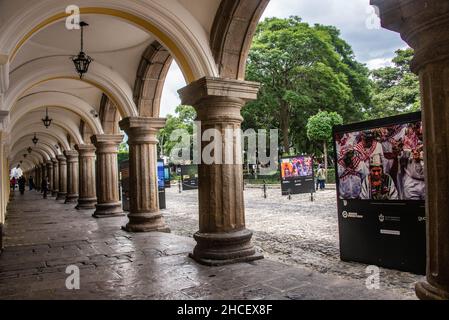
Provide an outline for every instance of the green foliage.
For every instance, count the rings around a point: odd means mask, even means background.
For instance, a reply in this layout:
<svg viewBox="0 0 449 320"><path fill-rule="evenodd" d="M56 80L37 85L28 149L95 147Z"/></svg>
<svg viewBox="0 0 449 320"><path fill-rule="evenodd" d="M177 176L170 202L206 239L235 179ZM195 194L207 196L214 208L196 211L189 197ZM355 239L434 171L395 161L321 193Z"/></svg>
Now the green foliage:
<svg viewBox="0 0 449 320"><path fill-rule="evenodd" d="M393 60L394 66L382 68L372 71L373 87L372 107L366 113L366 119L372 119L381 118L414 111L420 111L420 95L419 80L417 76L412 73L409 66L414 54L413 49L396 50L396 56Z"/></svg>
<svg viewBox="0 0 449 320"><path fill-rule="evenodd" d="M299 17L291 17L287 19L268 18L258 26L249 56L247 68L247 79L262 83L259 100L249 103L242 111L244 119L243 128L265 129L280 128L284 151L294 147L302 152L307 152L313 149L313 145L307 140L306 133L307 118L321 110L325 110L338 112L346 122L361 120L363 108L367 108L370 100L370 86L367 68L356 61L351 47L341 38L338 30L334 27L303 23Z"/></svg>
<svg viewBox="0 0 449 320"><path fill-rule="evenodd" d="M323 143L322 142L331 141L332 137L332 130L333 126L343 124L343 119L338 113L334 112L321 111L315 115L310 117L307 123L307 137L312 141Z"/></svg>
<svg viewBox="0 0 449 320"><path fill-rule="evenodd" d="M158 134L158 139L160 143L159 148L162 146L164 156L170 156L171 152L175 145L179 143L179 141L171 141L170 137L175 130L186 130L191 136L193 133L193 125L196 118L196 112L193 107L184 105L180 105L175 109L176 115L168 115L166 125Z"/></svg>
<svg viewBox="0 0 449 320"><path fill-rule="evenodd" d="M129 159L129 147L127 143L128 142L123 142L119 145L118 160L119 165L124 161L130 160Z"/></svg>

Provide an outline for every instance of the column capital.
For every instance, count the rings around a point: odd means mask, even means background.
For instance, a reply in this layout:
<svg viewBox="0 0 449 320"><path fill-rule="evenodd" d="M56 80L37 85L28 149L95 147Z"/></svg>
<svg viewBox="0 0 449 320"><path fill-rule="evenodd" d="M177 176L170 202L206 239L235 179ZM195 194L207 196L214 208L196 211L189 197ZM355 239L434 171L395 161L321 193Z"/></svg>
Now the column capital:
<svg viewBox="0 0 449 320"><path fill-rule="evenodd" d="M449 33L447 30L449 23L449 2L437 0L429 0L425 1L419 0L371 0L371 4L375 5L379 8L381 21L383 27L400 33L402 38L406 42L415 50L415 57L411 64L412 70L417 73L426 65L432 63L437 63L441 61L449 61Z"/></svg>
<svg viewBox="0 0 449 320"><path fill-rule="evenodd" d="M56 157L59 162L66 162L67 160L67 158L63 155L59 155Z"/></svg>
<svg viewBox="0 0 449 320"><path fill-rule="evenodd" d="M257 95L260 88L260 84L255 82L209 77L204 77L192 83L178 91L182 102L182 104L196 106L201 103L201 101L212 97L219 98L231 98L243 100L242 104L243 104L249 101L257 99Z"/></svg>
<svg viewBox="0 0 449 320"><path fill-rule="evenodd" d="M58 163L58 159L56 158L51 158L51 160L53 164L57 164Z"/></svg>
<svg viewBox="0 0 449 320"><path fill-rule="evenodd" d="M116 134L102 134L100 135L95 135L91 137L91 141L95 147L97 147L105 145L118 145L123 141L124 135Z"/></svg>
<svg viewBox="0 0 449 320"><path fill-rule="evenodd" d="M158 131L164 127L166 123L166 118L135 117L129 117L122 120L119 124L122 130L126 132L128 136L128 144L141 144L145 143L156 144L158 143L157 136Z"/></svg>
<svg viewBox="0 0 449 320"><path fill-rule="evenodd" d="M64 151L64 154L67 159L67 161L72 161L77 160L79 155L77 151L73 150L68 150Z"/></svg>
<svg viewBox="0 0 449 320"><path fill-rule="evenodd" d="M46 163L47 166L53 166L53 161L50 159L51 160L47 160Z"/></svg>
<svg viewBox="0 0 449 320"><path fill-rule="evenodd" d="M75 149L77 150L80 157L84 157L95 156L95 153L96 149L94 145L90 144L84 144L82 145L75 145Z"/></svg>

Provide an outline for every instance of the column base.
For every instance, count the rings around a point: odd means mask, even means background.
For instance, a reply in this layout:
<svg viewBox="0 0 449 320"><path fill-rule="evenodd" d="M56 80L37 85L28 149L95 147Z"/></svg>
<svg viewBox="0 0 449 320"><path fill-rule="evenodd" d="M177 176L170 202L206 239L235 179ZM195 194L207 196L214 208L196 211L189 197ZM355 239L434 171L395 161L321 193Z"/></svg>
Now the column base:
<svg viewBox="0 0 449 320"><path fill-rule="evenodd" d="M56 191L52 191L51 196L54 197L58 197L59 191L55 190Z"/></svg>
<svg viewBox="0 0 449 320"><path fill-rule="evenodd" d="M59 192L57 196L56 200L65 200L67 196L67 193L65 193Z"/></svg>
<svg viewBox="0 0 449 320"><path fill-rule="evenodd" d="M129 232L158 232L171 233L170 229L166 226L165 222L162 216L159 212L152 213L146 212L148 213L131 213L128 215L129 221L127 225L122 227L123 230Z"/></svg>
<svg viewBox="0 0 449 320"><path fill-rule="evenodd" d="M125 216L125 214L122 209L121 205L121 201L116 203L115 203L96 204L96 210L94 214L93 213L93 217L98 218L105 218L118 217Z"/></svg>
<svg viewBox="0 0 449 320"><path fill-rule="evenodd" d="M445 291L434 286L426 282L418 282L415 287L415 291L418 298L422 300L449 300L449 292Z"/></svg>
<svg viewBox="0 0 449 320"><path fill-rule="evenodd" d="M198 242L193 252L189 256L197 262L204 265L211 266L219 266L244 262L249 262L262 259L264 258L262 254L257 253L251 242L252 232L246 229L240 231L229 233L201 233L199 232L194 235L194 239Z"/></svg>
<svg viewBox="0 0 449 320"><path fill-rule="evenodd" d="M79 198L78 200L78 204L76 207L77 210L91 210L96 209L97 199L98 198Z"/></svg>
<svg viewBox="0 0 449 320"><path fill-rule="evenodd" d="M78 202L78 197L80 196L76 195L69 195L69 193L66 197L65 202L65 204L76 203Z"/></svg>

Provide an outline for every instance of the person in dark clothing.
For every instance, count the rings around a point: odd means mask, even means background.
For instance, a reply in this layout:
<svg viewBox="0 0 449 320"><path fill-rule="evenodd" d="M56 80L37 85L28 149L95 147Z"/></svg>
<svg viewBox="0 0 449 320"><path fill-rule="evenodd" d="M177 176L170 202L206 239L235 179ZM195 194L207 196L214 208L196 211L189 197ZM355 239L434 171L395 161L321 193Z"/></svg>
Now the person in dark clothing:
<svg viewBox="0 0 449 320"><path fill-rule="evenodd" d="M12 177L10 181L10 186L13 192L15 191L16 185L16 181L15 177Z"/></svg>
<svg viewBox="0 0 449 320"><path fill-rule="evenodd" d="M32 176L30 176L28 181L29 185L29 189L31 192L34 188L34 180Z"/></svg>
<svg viewBox="0 0 449 320"><path fill-rule="evenodd" d="M21 176L18 181L19 186L19 190L22 196L24 194L25 190L26 180L24 176Z"/></svg>
<svg viewBox="0 0 449 320"><path fill-rule="evenodd" d="M41 186L43 194L43 198L46 199L47 199L48 187L48 177L44 177L46 178L43 178Z"/></svg>

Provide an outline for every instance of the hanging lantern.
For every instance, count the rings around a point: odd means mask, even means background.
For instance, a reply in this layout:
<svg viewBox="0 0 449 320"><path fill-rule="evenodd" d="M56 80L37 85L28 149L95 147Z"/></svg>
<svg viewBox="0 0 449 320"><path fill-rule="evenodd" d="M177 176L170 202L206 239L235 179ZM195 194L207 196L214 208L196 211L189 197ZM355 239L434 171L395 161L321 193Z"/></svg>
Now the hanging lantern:
<svg viewBox="0 0 449 320"><path fill-rule="evenodd" d="M33 137L32 142L35 144L33 145L37 145L37 144L39 140L36 135L35 133L34 135L34 139Z"/></svg>
<svg viewBox="0 0 449 320"><path fill-rule="evenodd" d="M72 60L75 66L76 70L80 77L80 79L82 79L84 74L88 72L88 70L90 63L94 60L84 52L84 27L89 25L88 24L84 22L80 22L81 32L81 48L80 53L76 56L72 56Z"/></svg>
<svg viewBox="0 0 449 320"><path fill-rule="evenodd" d="M27 150L30 155L32 153L32 149L30 146Z"/></svg>
<svg viewBox="0 0 449 320"><path fill-rule="evenodd" d="M49 118L48 113L48 108L46 108L46 117L42 119L43 122L45 127L48 129L50 127L52 120L53 119Z"/></svg>

